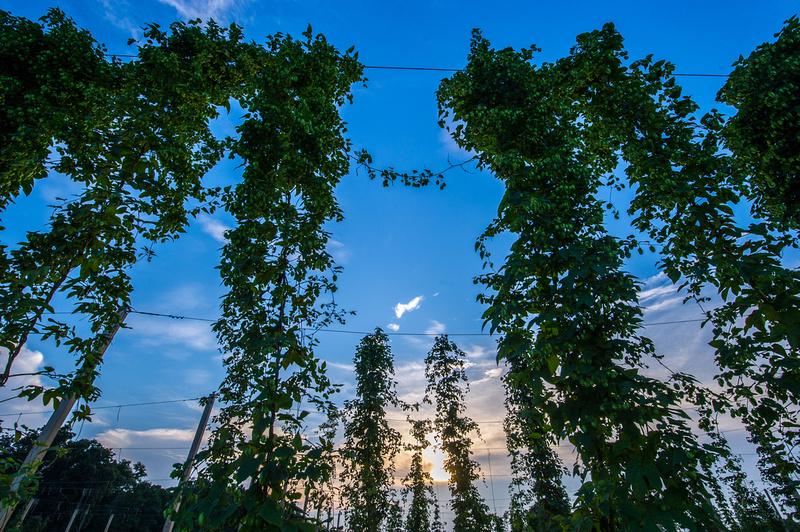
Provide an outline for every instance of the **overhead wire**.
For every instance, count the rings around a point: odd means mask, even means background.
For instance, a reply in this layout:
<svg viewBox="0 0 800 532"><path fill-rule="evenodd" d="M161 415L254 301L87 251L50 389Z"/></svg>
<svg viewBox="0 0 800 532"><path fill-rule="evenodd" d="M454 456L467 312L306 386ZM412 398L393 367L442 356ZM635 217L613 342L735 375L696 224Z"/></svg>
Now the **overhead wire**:
<svg viewBox="0 0 800 532"><path fill-rule="evenodd" d="M498 336L497 334L482 332L457 332L453 333L425 332L399 332L389 331L383 333L389 336L438 336L442 335L453 336ZM156 317L160 317L178 320L184 320L199 321L212 323L218 320L208 318L166 313L161 313L149 311L143 311L132 309L128 313ZM354 334L365 335L372 334L372 331L354 330L347 329L311 328L301 328L304 332L313 331L318 332L333 333ZM706 321L706 318L697 318L693 319L675 320L655 322L646 322L642 323L642 327L689 323L694 323Z"/></svg>
<svg viewBox="0 0 800 532"><path fill-rule="evenodd" d="M405 71L428 72L438 72L455 73L464 71L464 68L434 67L412 66L390 65L371 64L362 66L364 69L373 70ZM730 76L729 74L709 73L673 73L672 75L679 77L721 78L726 78ZM105 53L104 55L108 57L113 57L134 59L140 57L136 54Z"/></svg>

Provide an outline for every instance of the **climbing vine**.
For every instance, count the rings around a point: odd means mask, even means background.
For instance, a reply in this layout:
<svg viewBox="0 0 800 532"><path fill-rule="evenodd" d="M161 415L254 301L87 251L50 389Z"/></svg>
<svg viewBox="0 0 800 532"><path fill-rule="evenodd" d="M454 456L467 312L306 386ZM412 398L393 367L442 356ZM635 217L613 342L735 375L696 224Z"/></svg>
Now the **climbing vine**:
<svg viewBox="0 0 800 532"><path fill-rule="evenodd" d="M209 191L202 184L203 175L223 156L224 143L210 132L209 121L240 91L247 65L238 28L225 29L212 25L174 23L167 32L154 25L146 30L136 59L126 64L114 60L101 68L76 53L75 60L86 62L81 68L71 65L82 81L72 90L80 102L66 102L46 96L57 88L42 86L42 99L57 107L49 124L29 125L25 102L9 97L3 111L20 118L15 130L9 132L8 157L28 166L10 165L2 170L25 184L22 189L29 192L33 182L27 178L42 172L25 170L30 166L52 169L81 184L82 190L73 198L65 198L56 206L46 229L28 232L26 240L2 258L6 267L0 279L0 300L4 304L0 322L0 344L9 352L0 381L5 386L15 360L31 333L65 344L76 359L76 370L55 388L30 387L21 393L31 399L44 392L45 403L55 396L76 394L90 401L98 396L93 383L101 363L96 354L105 339L104 332L117 326L122 310L130 306L132 288L129 271L140 259L152 257L152 244L175 239L185 230L191 216L208 208ZM92 48L94 61L104 60L101 49L58 10L51 10L41 25L3 14L1 45L8 48L22 40L29 44L27 70L18 67L13 73L15 81L3 86L12 88L36 73L39 82L51 63L60 61L61 39ZM73 312L89 317L88 334L52 317L52 300L62 293L73 303ZM59 156L52 164L42 153L52 151Z"/></svg>
<svg viewBox="0 0 800 532"><path fill-rule="evenodd" d="M571 71L573 92L586 122L596 131L588 141L614 165L621 159L635 195L629 209L634 227L649 237L654 251L659 247L661 269L688 294L712 325L711 345L720 371L716 378L724 393L713 395L713 403L703 410L709 415L729 413L743 421L759 453L762 475L774 485L774 493L797 512L799 501L797 486L798 463L789 450L798 443L797 393L800 304L800 274L783 264L783 251L796 245L796 236L785 230L792 223L775 210L776 200L765 189L767 167L754 167L746 162L764 141L742 131L755 104L764 106L761 112L769 115L768 101L743 103L742 116L736 115L729 121L716 110L697 117L698 104L682 94L671 64L648 57L628 64L620 35L610 26L581 39L577 52L563 64ZM720 93L723 99L744 88L743 78L758 76L760 56L790 48L799 29L792 19L773 45L764 45L755 52L752 62L741 60L730 83ZM752 199L752 223L741 224L733 208L745 198ZM777 88L792 77L791 62L776 61L776 67L790 70L784 75L773 74L772 84ZM709 288L716 292L722 305L707 310ZM763 160L775 165L778 155L763 153ZM735 152L731 155L722 151L725 139ZM754 172L749 180L742 173L747 171ZM781 187L777 184L768 190L775 192Z"/></svg>
<svg viewBox="0 0 800 532"><path fill-rule="evenodd" d="M557 529L565 524L570 512L570 501L562 481L564 467L558 455L550 446L543 420L532 416L535 411L531 407L530 397L525 388L524 371L520 367L525 361L517 359L510 363L511 369L504 377L506 385L506 417L504 423L506 443L511 460L512 481L510 486L511 498L509 517L512 531L544 531Z"/></svg>
<svg viewBox="0 0 800 532"><path fill-rule="evenodd" d="M415 420L409 419L412 442L406 445L406 451L411 452L411 462L407 476L403 479L403 497L407 504L406 516L404 529L408 532L443 532L438 501L433 488L433 479L430 473L424 470L423 452L431 445L427 435L432 431L430 420ZM410 503L406 500L410 498Z"/></svg>
<svg viewBox="0 0 800 532"><path fill-rule="evenodd" d="M364 337L357 347L354 360L356 384L355 398L345 402L344 439L341 452L343 460L342 491L347 513L347 525L350 530L396 530L401 524L394 486L395 460L401 449L401 434L395 429L390 427L386 419L386 409L390 407L398 408L404 406L397 396L394 375L394 364L388 337L382 330L376 329L374 333Z"/></svg>
<svg viewBox="0 0 800 532"><path fill-rule="evenodd" d="M609 236L603 225L603 203L597 199L597 191L614 168L613 151L597 151L589 141L600 132L582 117L583 111L570 96L575 82L570 75L586 76L568 68L568 63L533 65L534 48L496 50L478 33L474 34L467 68L441 84L438 94L443 125L446 118L456 124L451 135L462 148L478 152L479 165L503 180L507 187L496 217L477 244L482 257L491 265L487 242L505 230L516 236L504 265L477 278L488 290L480 299L489 306L483 316L493 332L500 332L499 359L525 359L524 371L514 378L528 380L530 418L541 420L552 445L568 439L580 458L573 471L582 481L571 520L577 528L607 530L645 526L717 526L702 465L715 459L696 440L680 407L681 395L671 387L641 374L645 361L656 355L651 341L636 332L642 321L634 278L622 270L622 261L634 248L634 242ZM598 37L594 34L579 36L574 55Z"/></svg>
<svg viewBox="0 0 800 532"><path fill-rule="evenodd" d="M329 239L324 224L342 218L333 190L348 168L349 141L344 137L345 125L338 111L351 99L350 86L362 79L362 68L351 51L341 53L309 28L300 41L281 34L271 37L257 57L260 66L240 104L247 111L231 151L245 163L241 183L222 192L224 207L236 220L236 226L227 233L219 270L227 293L222 301L222 318L214 324L228 373L219 391L223 403L208 448L197 457L203 465L198 490L187 489L178 519L180 527L222 529L234 523L242 530L285 530L287 526L313 530L317 519L301 500L312 490L322 490L332 473L331 431L320 431L316 445L305 436L312 412L329 416L335 408L330 398L337 389L325 375L326 365L315 354L316 339L304 331L329 325L343 316L336 306L323 298L334 291L338 271L325 247Z"/></svg>
<svg viewBox="0 0 800 532"><path fill-rule="evenodd" d="M464 363L465 353L445 336L437 336L425 360L427 384L425 402L433 405L435 410L433 425L441 450L445 454L444 467L449 476L449 487L451 495L450 505L454 514L453 525L455 531L462 532L493 529L495 520L475 484L481 477L479 464L472 458L470 433L478 433L479 426L466 413L465 397L469 389Z"/></svg>

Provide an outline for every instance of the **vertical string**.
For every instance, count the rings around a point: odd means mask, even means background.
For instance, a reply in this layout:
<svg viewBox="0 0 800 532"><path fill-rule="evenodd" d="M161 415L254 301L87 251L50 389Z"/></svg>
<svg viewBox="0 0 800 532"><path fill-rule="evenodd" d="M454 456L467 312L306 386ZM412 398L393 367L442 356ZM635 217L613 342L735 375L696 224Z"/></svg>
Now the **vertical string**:
<svg viewBox="0 0 800 532"><path fill-rule="evenodd" d="M490 483L490 487L494 512L496 516L497 514L496 501L495 497L494 486L494 477L492 472L491 457L491 449L487 447L486 449L487 453L488 460L488 464Z"/></svg>

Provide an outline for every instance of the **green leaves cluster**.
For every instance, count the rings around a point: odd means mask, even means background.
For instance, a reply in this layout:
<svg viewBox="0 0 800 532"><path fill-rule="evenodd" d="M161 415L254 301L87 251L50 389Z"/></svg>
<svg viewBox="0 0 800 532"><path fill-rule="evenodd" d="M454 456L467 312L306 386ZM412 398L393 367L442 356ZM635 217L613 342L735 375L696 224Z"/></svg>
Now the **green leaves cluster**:
<svg viewBox="0 0 800 532"><path fill-rule="evenodd" d="M762 44L746 58L741 57L734 65L734 69L718 96L719 101L735 108L735 114L724 124L722 135L725 144L733 154L734 171L738 178L746 180L745 194L753 203L754 210L761 216L795 230L800 228L800 178L798 171L800 156L797 145L800 138L800 115L798 109L800 102L800 19L795 16L788 20L774 42Z"/></svg>

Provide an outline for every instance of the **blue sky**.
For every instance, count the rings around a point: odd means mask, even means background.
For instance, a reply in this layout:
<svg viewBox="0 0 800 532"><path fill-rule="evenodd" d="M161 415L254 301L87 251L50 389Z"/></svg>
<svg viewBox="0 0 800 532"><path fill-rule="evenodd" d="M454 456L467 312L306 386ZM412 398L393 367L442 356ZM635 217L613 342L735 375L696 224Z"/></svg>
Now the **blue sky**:
<svg viewBox="0 0 800 532"><path fill-rule="evenodd" d="M796 12L796 2L673 2L668 6L655 2L358 2L222 0L54 1L3 2L2 8L27 17L40 17L49 6L59 6L115 53L131 53L126 39L140 35L143 24L198 17L242 24L248 37L259 41L273 32L301 33L309 23L341 49L354 45L366 65L426 66L456 68L464 64L472 28L479 27L497 47L539 45L543 61L564 56L577 34L614 21L633 59L649 53L676 63L678 73L727 73L739 54L745 55L780 29L782 22ZM336 301L359 314L349 320L347 329L364 330L397 323L400 332L480 332L482 311L472 279L482 266L473 249L474 240L494 215L503 186L489 175L456 170L448 174L446 190L385 188L354 172L343 180L337 192L346 220L329 228L335 240L330 249L345 268ZM209 324L133 315L110 349L98 383L104 394L98 405L194 397L212 392L224 375ZM378 165L437 169L468 158L438 129L435 92L441 73L368 70L368 87L355 87L355 104L343 110L355 146L369 148ZM155 260L135 267L133 303L136 309L214 318L222 290L215 270L223 229L231 223L223 215L198 219L180 241L158 247ZM200 413L190 402L159 406L130 408L99 410L94 423L84 425L81 436L95 436L111 446L123 448L122 456L142 460L156 479L168 477L169 464L182 459L183 450L140 450L133 447L187 447ZM502 395L490 337L454 337L469 354L473 388L469 402L475 419L493 421L502 417ZM693 324L647 328L669 364L707 379L713 374L706 333ZM645 282L642 302L649 322L699 317L697 307L681 305L681 298L655 270L656 257L647 254L627 266ZM76 191L57 176L39 183L30 197L19 202L4 217L3 243L17 243L25 230L44 226L53 197ZM418 399L423 390L421 361L430 343L427 338L399 336L393 338L401 394ZM350 360L359 335L322 334L320 354L332 363L332 377L345 385L343 396L350 394ZM721 78L682 78L683 87L707 110L712 106ZM30 368L45 363L65 364L56 347L31 338L24 361ZM499 423L483 424L484 447L503 449ZM213 170L212 180L235 182L238 171L230 164ZM742 453L751 453L740 432L731 432L732 445ZM41 407L11 402L3 412L38 411ZM508 473L502 451L495 451L494 474ZM495 485L498 510L505 506L504 476ZM237 121L236 110L217 125L225 129ZM35 427L45 418L28 414L22 420ZM411 303L410 309L398 318L395 306ZM618 194L613 201L624 211L626 194ZM563 456L571 466L567 448Z"/></svg>

